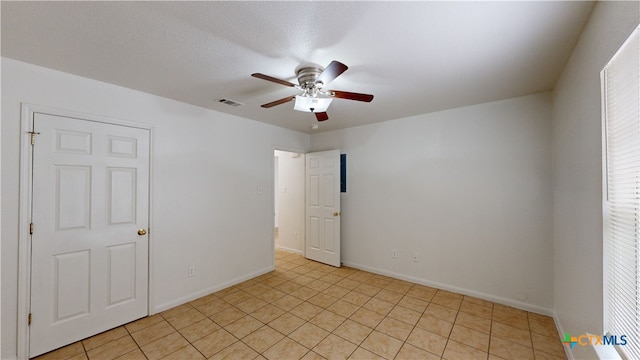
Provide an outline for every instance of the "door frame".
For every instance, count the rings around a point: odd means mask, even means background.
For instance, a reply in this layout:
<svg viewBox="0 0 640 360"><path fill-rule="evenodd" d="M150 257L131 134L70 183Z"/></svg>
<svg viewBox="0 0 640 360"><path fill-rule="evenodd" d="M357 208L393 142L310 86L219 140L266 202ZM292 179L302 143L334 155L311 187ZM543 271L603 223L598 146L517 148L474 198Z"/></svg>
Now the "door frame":
<svg viewBox="0 0 640 360"><path fill-rule="evenodd" d="M302 155L306 154L308 151L301 148L273 144L270 153L270 190L271 194L270 203L270 212L271 214L269 222L271 236L270 240L271 244L270 248L272 252L272 263L271 267L273 271L275 268L275 235L274 231L275 225L275 219L273 215L275 207L275 180L274 157L274 153L276 150L290 152L298 153ZM304 246L302 250L302 255L305 256L305 251ZM306 232L306 226L304 223L302 227L305 227L304 232ZM306 197L306 193L302 195ZM306 235L305 237L305 244L306 242Z"/></svg>
<svg viewBox="0 0 640 360"><path fill-rule="evenodd" d="M153 126L148 124L130 121L46 106L26 103L21 103L21 120L19 188L18 269L17 347L17 358L29 358L29 347L30 343L28 317L30 309L31 289L31 235L29 229L31 218L33 201L32 186L32 171L33 149L31 142L32 123L36 113L73 118L81 120L143 129L149 131L149 217L148 280L148 313L153 309L152 291L153 285L153 247L152 236L153 220L152 193L153 141Z"/></svg>

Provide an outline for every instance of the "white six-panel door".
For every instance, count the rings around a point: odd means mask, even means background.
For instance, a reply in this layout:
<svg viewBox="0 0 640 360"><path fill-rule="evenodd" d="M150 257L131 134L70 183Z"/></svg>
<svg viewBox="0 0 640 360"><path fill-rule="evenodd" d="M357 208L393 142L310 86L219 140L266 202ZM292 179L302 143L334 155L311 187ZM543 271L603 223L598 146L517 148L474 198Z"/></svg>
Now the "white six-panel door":
<svg viewBox="0 0 640 360"><path fill-rule="evenodd" d="M341 266L340 253L340 155L339 150L326 151L306 154L306 235L305 256L310 259L337 267Z"/></svg>
<svg viewBox="0 0 640 360"><path fill-rule="evenodd" d="M38 133L33 150L33 194L32 221L34 225L32 240L31 299L30 356L35 356L147 315L148 311L148 233L149 175L149 130L36 113L33 128Z"/></svg>

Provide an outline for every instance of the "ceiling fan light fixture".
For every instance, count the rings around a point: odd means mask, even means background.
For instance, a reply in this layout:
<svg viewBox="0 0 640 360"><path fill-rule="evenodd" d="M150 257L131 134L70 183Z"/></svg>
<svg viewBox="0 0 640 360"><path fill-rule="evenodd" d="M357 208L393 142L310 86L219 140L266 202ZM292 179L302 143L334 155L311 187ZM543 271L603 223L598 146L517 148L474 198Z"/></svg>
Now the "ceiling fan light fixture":
<svg viewBox="0 0 640 360"><path fill-rule="evenodd" d="M302 91L301 95L287 97L261 105L264 108L269 108L296 100L294 106L294 110L310 113L314 113L316 120L320 122L330 119L326 111L334 98L370 102L373 100L373 95L369 94L349 92L345 91L333 90L324 91L323 88L349 68L346 65L334 60L325 69L315 64L302 64L295 69L299 85L267 75L259 73L253 73L252 76L261 79L289 87L293 87Z"/></svg>
<svg viewBox="0 0 640 360"><path fill-rule="evenodd" d="M317 113L322 112L326 112L333 99L331 98L323 98L303 96L297 95L299 96L295 96L295 101L294 110L305 112L312 112Z"/></svg>

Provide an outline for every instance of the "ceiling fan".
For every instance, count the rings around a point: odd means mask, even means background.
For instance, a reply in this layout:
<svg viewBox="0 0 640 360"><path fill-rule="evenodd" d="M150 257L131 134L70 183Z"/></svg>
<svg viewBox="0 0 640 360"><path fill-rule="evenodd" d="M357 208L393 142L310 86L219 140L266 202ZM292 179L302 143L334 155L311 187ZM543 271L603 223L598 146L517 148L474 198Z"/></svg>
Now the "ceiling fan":
<svg viewBox="0 0 640 360"><path fill-rule="evenodd" d="M371 102L374 96L370 94L356 93L337 90L323 90L323 87L332 81L349 68L346 65L334 60L324 69L318 65L312 64L306 64L297 67L295 72L298 79L298 85L294 84L290 82L259 73L253 73L251 76L286 86L296 88L303 91L302 95L290 96L271 102L261 105L264 108L269 108L295 100L294 110L314 113L318 121L324 121L329 119L326 111L333 98L337 98L367 102Z"/></svg>

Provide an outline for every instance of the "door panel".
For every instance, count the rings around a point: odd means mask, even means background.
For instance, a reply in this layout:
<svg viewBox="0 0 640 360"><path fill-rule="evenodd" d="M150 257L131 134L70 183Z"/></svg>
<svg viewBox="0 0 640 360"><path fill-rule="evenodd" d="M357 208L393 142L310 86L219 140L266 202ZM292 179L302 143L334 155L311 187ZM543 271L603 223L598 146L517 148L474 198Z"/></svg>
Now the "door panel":
<svg viewBox="0 0 640 360"><path fill-rule="evenodd" d="M306 154L306 236L305 257L337 267L340 266L340 168L340 154L338 150Z"/></svg>
<svg viewBox="0 0 640 360"><path fill-rule="evenodd" d="M136 231L148 228L149 178L149 130L137 128L36 113L33 120L33 130L39 132L33 150L33 224L31 270L31 300L30 353L32 357L148 315L148 235L139 236Z"/></svg>
<svg viewBox="0 0 640 360"><path fill-rule="evenodd" d="M108 180L108 203L109 225L126 224L131 224L135 223L136 205L136 168L107 168Z"/></svg>
<svg viewBox="0 0 640 360"><path fill-rule="evenodd" d="M309 206L313 206L316 207L320 206L320 184L319 179L317 175L309 175L308 188L307 193L308 191L308 202Z"/></svg>
<svg viewBox="0 0 640 360"><path fill-rule="evenodd" d="M56 130L56 152L63 152L83 154L91 154L91 133L79 132L67 130L60 130Z"/></svg>
<svg viewBox="0 0 640 360"><path fill-rule="evenodd" d="M57 230L77 229L81 228L90 229L91 180L91 167L85 166L60 166L56 165L56 177L55 181L56 207L55 215L57 220Z"/></svg>
<svg viewBox="0 0 640 360"><path fill-rule="evenodd" d="M319 218L314 216L309 216L308 233L308 248L313 251L320 250L320 233Z"/></svg>
<svg viewBox="0 0 640 360"><path fill-rule="evenodd" d="M134 159L137 155L137 139L133 138L110 136L108 137L109 145L109 155L112 156L133 157Z"/></svg>
<svg viewBox="0 0 640 360"><path fill-rule="evenodd" d="M108 306L112 306L122 302L135 299L135 279L136 243L129 243L108 247L108 278L107 282L108 286L109 301Z"/></svg>
<svg viewBox="0 0 640 360"><path fill-rule="evenodd" d="M326 174L323 176L324 182L324 206L328 208L335 208L335 202L336 198L335 196L336 190L334 187L336 174L332 170L332 174ZM339 183L339 171L337 175ZM334 170L334 168L332 167L329 169ZM339 201L339 196L338 199Z"/></svg>
<svg viewBox="0 0 640 360"><path fill-rule="evenodd" d="M89 251L84 250L71 253L55 255L54 260L55 265L54 278L55 299L54 303L55 309L54 322L56 323L89 314L90 308L89 297L90 299L90 286L91 260Z"/></svg>
<svg viewBox="0 0 640 360"><path fill-rule="evenodd" d="M325 219L324 222L324 237L325 235L324 244L325 245L324 250L327 252L333 253L336 252L336 242L335 235L336 221L333 219Z"/></svg>

